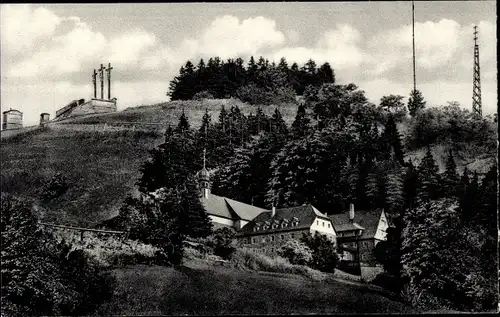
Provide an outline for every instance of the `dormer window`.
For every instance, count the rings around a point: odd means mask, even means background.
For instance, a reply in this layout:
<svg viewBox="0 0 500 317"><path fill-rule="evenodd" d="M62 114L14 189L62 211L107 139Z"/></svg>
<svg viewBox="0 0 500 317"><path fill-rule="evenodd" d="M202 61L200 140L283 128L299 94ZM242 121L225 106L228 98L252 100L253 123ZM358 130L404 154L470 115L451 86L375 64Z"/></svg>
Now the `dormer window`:
<svg viewBox="0 0 500 317"><path fill-rule="evenodd" d="M289 226L288 225L288 223L284 222L282 224L282 228Z"/></svg>
<svg viewBox="0 0 500 317"><path fill-rule="evenodd" d="M263 228L263 230L266 230L270 227L268 225L264 225Z"/></svg>
<svg viewBox="0 0 500 317"><path fill-rule="evenodd" d="M261 229L257 226L253 228L255 229L252 231L256 232Z"/></svg>
<svg viewBox="0 0 500 317"><path fill-rule="evenodd" d="M273 224L272 227L272 229L276 229L278 225L277 224Z"/></svg>

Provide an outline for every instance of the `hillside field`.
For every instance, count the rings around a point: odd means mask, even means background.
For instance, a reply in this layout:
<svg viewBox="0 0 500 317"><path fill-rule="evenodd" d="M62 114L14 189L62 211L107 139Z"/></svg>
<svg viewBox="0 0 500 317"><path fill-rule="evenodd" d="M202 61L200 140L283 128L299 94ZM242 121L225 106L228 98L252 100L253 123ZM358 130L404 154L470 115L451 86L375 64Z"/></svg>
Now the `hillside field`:
<svg viewBox="0 0 500 317"><path fill-rule="evenodd" d="M155 266L136 265L113 270L113 274L117 277L117 287L111 300L99 309L98 315L185 315L270 314L331 314L340 313L344 314L355 313L413 313L417 312L402 303L364 286L332 280L317 282L297 275L259 272L251 272L219 267L215 269L206 269L192 268L188 265L177 269Z"/></svg>

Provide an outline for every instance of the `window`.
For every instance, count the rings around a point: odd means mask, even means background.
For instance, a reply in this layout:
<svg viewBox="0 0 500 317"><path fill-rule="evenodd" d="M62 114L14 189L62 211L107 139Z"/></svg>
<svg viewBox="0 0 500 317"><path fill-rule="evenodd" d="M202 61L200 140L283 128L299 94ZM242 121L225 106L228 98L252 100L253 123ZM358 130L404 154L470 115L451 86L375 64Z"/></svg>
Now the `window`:
<svg viewBox="0 0 500 317"><path fill-rule="evenodd" d="M325 222L323 220L322 225L324 228L325 226Z"/></svg>
<svg viewBox="0 0 500 317"><path fill-rule="evenodd" d="M274 241L275 239L275 237L273 236L271 236L271 241Z"/></svg>
<svg viewBox="0 0 500 317"><path fill-rule="evenodd" d="M254 238L252 238L252 243L256 243L256 239Z"/></svg>
<svg viewBox="0 0 500 317"><path fill-rule="evenodd" d="M280 236L282 241L283 239L284 241L284 235L282 234Z"/></svg>
<svg viewBox="0 0 500 317"><path fill-rule="evenodd" d="M276 223L275 225L274 223L272 226L273 229L276 229L277 227Z"/></svg>
<svg viewBox="0 0 500 317"><path fill-rule="evenodd" d="M317 224L319 227L319 220L317 220Z"/></svg>
<svg viewBox="0 0 500 317"><path fill-rule="evenodd" d="M328 223L327 227L328 225L328 228L330 228L330 224Z"/></svg>

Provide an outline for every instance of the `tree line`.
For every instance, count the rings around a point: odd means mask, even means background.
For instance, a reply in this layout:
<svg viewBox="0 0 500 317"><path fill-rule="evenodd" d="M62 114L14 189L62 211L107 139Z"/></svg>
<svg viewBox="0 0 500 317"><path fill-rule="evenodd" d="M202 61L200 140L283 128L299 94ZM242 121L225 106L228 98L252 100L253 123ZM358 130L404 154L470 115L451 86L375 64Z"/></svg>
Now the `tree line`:
<svg viewBox="0 0 500 317"><path fill-rule="evenodd" d="M281 102L294 101L296 95L303 95L307 85L318 86L324 83L335 83L335 77L334 72L328 62L319 66L310 58L301 68L296 62L289 66L285 58L281 58L279 63L272 62L260 56L256 61L252 55L247 64L240 58L223 60L218 57L210 57L207 63L201 58L196 66L189 60L180 68L179 73L170 83L168 95L173 100L189 100L201 96L216 98L226 98L233 97L256 104L261 103L267 104L275 102Z"/></svg>

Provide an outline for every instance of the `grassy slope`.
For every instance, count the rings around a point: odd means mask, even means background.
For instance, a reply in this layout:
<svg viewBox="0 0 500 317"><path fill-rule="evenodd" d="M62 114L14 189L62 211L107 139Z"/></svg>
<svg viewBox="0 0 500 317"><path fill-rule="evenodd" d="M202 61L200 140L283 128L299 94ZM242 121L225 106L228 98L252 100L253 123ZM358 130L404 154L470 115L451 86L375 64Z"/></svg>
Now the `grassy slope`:
<svg viewBox="0 0 500 317"><path fill-rule="evenodd" d="M18 138L1 141L1 187L3 191L34 197L39 196L42 184L58 171L67 177L70 187L65 194L44 207L48 209L45 214L46 220L64 224L83 225L90 226L94 223L105 219L118 208L126 194L131 191L139 175L139 167L148 157L148 151L162 141L162 136L130 131L110 132L52 131L49 130L26 134Z"/></svg>
<svg viewBox="0 0 500 317"><path fill-rule="evenodd" d="M226 314L321 314L344 313L412 313L411 309L401 303L360 285L355 285L332 280L325 282L318 282L294 275L258 272L248 272L225 268L219 268L210 270L185 267L181 270L155 266L144 266L139 265L113 270L118 282L113 298L98 312L103 315L164 315L195 314L199 315Z"/></svg>
<svg viewBox="0 0 500 317"><path fill-rule="evenodd" d="M77 123L86 124L128 122L142 122L159 123L165 125L172 124L176 125L183 109L184 108L192 126L199 127L206 109L211 114L212 122L216 122L222 105L229 111L232 106L238 106L245 115L256 112L256 107L242 102L235 99L213 99L215 100L191 101L175 101L148 106L143 106L128 108L120 112L98 115L66 120L60 123ZM296 115L297 107L294 103L280 106L280 110L287 124L291 125ZM276 106L266 106L262 108L266 114L271 115L275 110Z"/></svg>

